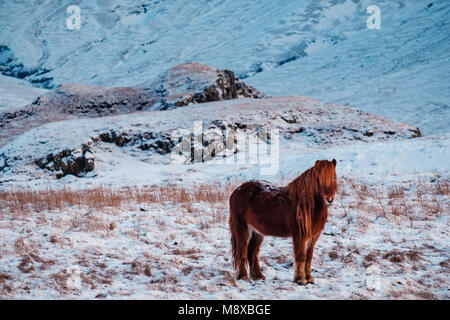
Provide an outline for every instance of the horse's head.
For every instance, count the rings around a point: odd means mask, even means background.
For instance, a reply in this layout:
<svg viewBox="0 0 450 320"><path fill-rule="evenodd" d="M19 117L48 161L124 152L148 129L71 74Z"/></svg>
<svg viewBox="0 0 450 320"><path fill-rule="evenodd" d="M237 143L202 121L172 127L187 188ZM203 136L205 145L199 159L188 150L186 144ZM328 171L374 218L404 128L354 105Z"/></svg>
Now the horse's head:
<svg viewBox="0 0 450 320"><path fill-rule="evenodd" d="M337 190L337 180L335 167L336 169L336 162L335 158L331 161L325 160L317 160L314 167L317 176L319 188L322 195L323 194L327 202L331 204L333 202L335 194Z"/></svg>

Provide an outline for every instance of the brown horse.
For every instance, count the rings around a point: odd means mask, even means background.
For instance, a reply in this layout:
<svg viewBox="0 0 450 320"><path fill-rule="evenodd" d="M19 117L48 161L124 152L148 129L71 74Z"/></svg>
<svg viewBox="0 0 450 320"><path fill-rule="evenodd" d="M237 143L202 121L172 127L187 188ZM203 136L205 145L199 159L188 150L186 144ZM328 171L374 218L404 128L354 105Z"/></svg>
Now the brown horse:
<svg viewBox="0 0 450 320"><path fill-rule="evenodd" d="M314 246L324 227L327 219L327 205L324 199L331 203L337 190L336 171L336 160L317 160L313 167L307 170L285 187L276 187L265 181L250 181L243 184L234 191L230 198L230 225L233 262L234 267L237 271L237 279L248 279L246 264L248 260L250 268L250 275L253 280L265 279L258 262L258 254L264 236L292 237L293 241L295 264L294 282L301 284L314 283L314 279L311 273L311 262L313 255Z"/></svg>

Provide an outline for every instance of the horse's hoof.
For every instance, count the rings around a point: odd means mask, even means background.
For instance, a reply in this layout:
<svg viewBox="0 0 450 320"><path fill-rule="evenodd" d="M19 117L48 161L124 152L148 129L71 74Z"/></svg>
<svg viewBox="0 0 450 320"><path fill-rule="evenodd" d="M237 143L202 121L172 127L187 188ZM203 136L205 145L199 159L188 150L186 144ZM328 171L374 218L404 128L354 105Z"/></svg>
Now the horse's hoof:
<svg viewBox="0 0 450 320"><path fill-rule="evenodd" d="M314 277L312 276L308 276L310 277L306 277L308 278L306 279L308 284L314 284L315 282Z"/></svg>
<svg viewBox="0 0 450 320"><path fill-rule="evenodd" d="M306 285L308 283L306 279L299 279L301 278L297 279L296 278L295 283L297 283L299 285Z"/></svg>
<svg viewBox="0 0 450 320"><path fill-rule="evenodd" d="M252 276L252 279L256 281L257 280L266 280L266 278L263 274L259 274L259 275Z"/></svg>
<svg viewBox="0 0 450 320"><path fill-rule="evenodd" d="M239 275L237 276L237 280L248 280L249 279L248 275L244 274L246 275Z"/></svg>

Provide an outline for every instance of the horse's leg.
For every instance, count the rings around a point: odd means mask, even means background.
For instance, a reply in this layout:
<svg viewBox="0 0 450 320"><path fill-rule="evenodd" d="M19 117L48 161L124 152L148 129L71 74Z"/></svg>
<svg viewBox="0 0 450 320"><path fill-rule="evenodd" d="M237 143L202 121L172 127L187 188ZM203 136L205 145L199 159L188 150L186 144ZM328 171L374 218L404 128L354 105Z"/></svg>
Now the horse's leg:
<svg viewBox="0 0 450 320"><path fill-rule="evenodd" d="M250 275L253 280L258 280L260 279L265 280L265 276L263 275L259 265L258 256L259 250L264 238L263 236L255 231L253 231L249 242L248 247L247 256L250 268Z"/></svg>
<svg viewBox="0 0 450 320"><path fill-rule="evenodd" d="M313 237L310 241L307 250L305 267L305 271L307 283L314 283L314 278L311 274L311 265L313 254L315 244L317 240L317 237Z"/></svg>
<svg viewBox="0 0 450 320"><path fill-rule="evenodd" d="M294 267L294 281L298 284L303 285L307 284L306 276L305 272L306 252L306 243L305 238L298 234L293 235L294 262L295 260Z"/></svg>
<svg viewBox="0 0 450 320"><path fill-rule="evenodd" d="M250 236L247 224L240 226L239 230L235 233L236 241L236 246L237 250L236 255L237 275L237 279L248 279L247 266L246 267L247 261L247 257L248 245Z"/></svg>

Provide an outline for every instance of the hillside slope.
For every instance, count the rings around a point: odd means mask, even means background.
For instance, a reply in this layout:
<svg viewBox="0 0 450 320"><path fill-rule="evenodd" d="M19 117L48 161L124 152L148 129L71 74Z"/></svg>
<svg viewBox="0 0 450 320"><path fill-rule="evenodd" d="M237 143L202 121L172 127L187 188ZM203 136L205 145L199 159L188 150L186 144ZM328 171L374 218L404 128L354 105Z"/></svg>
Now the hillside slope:
<svg viewBox="0 0 450 320"><path fill-rule="evenodd" d="M449 99L448 71L450 67L449 53L449 1L413 0L377 1L382 17L381 30L368 30L366 26L368 1L335 0L307 1L270 1L246 2L230 0L220 1L169 1L147 0L78 1L82 20L81 30L73 31L66 28L67 8L72 1L38 1L34 5L18 2L3 3L0 15L0 39L4 49L0 51L0 69L4 73L27 78L38 85L53 86L63 83L78 83L109 86L128 86L150 81L169 68L182 63L194 61L236 71L236 75L270 95L302 94L326 101L352 105L365 111L375 113L417 126L427 133L448 133ZM21 20L16 19L16 12L21 12Z"/></svg>

